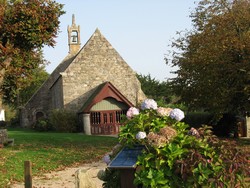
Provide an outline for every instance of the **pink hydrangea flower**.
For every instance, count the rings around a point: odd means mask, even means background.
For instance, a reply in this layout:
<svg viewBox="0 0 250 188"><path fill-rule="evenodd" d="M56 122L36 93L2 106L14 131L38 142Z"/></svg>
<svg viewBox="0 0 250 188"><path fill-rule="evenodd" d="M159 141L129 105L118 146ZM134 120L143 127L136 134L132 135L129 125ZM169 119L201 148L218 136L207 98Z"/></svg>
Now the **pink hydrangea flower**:
<svg viewBox="0 0 250 188"><path fill-rule="evenodd" d="M176 121L181 121L185 116L183 111L177 108L173 109L170 113L170 117L173 119L178 120Z"/></svg>
<svg viewBox="0 0 250 188"><path fill-rule="evenodd" d="M198 131L194 128L193 127L189 130L188 134L194 136L198 137L196 138L200 137L200 135Z"/></svg>
<svg viewBox="0 0 250 188"><path fill-rule="evenodd" d="M141 105L141 109L143 110L148 109L152 109L156 110L157 109L157 105L156 101L155 101L152 99L146 99Z"/></svg>
<svg viewBox="0 0 250 188"><path fill-rule="evenodd" d="M134 107L130 107L127 112L126 115L128 119L130 119L136 115L140 114L139 113L139 109L138 109Z"/></svg>
<svg viewBox="0 0 250 188"><path fill-rule="evenodd" d="M169 116L171 111L172 111L172 108L168 108L160 107L157 109L157 113L161 116Z"/></svg>
<svg viewBox="0 0 250 188"><path fill-rule="evenodd" d="M146 138L146 133L145 132L141 132L141 131L136 134L136 139L140 140Z"/></svg>

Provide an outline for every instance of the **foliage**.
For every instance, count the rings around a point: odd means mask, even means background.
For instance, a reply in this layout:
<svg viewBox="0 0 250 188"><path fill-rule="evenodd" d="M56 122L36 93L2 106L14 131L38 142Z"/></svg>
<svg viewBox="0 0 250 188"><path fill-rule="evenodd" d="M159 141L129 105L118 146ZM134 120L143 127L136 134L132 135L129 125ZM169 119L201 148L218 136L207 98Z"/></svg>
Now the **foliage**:
<svg viewBox="0 0 250 188"><path fill-rule="evenodd" d="M32 74L29 80L29 82L25 88L21 89L19 95L19 99L18 103L21 105L23 105L27 103L28 101L32 96L44 82L47 78L48 80L49 74L46 72L45 67L46 66L41 66L37 68L33 70L32 69Z"/></svg>
<svg viewBox="0 0 250 188"><path fill-rule="evenodd" d="M161 81L154 79L156 78L152 78L150 74L146 75L137 74L137 78L138 78L141 84L142 89L145 94L148 98L154 98L154 99L163 101L164 103L168 103L172 101L173 95L169 84L167 81L159 82Z"/></svg>
<svg viewBox="0 0 250 188"><path fill-rule="evenodd" d="M122 128L119 137L120 143L126 146L142 145L146 146L143 152L138 158L137 163L138 167L135 174L135 184L145 187L179 187L199 187L203 186L208 187L234 187L239 185L244 186L244 177L249 176L249 164L247 160L249 160L244 152L236 147L236 145L228 141L223 142L213 135L209 127L205 126L198 129L192 128L189 131L189 126L180 120L184 118L182 111L178 109L172 109L159 107L156 109L150 108L142 110L131 118L131 113L129 118L125 120L125 124Z"/></svg>
<svg viewBox="0 0 250 188"><path fill-rule="evenodd" d="M204 112L201 111L197 112L190 112L185 115L185 119L183 121L190 126L195 127L193 128L198 128L202 125L212 125L213 123L213 114L211 114L207 112Z"/></svg>
<svg viewBox="0 0 250 188"><path fill-rule="evenodd" d="M78 123L76 114L70 111L63 109L54 109L56 110L52 110L48 117L43 117L41 118L33 124L32 128L37 131L43 132L46 131L68 132L74 132L78 131L77 129Z"/></svg>
<svg viewBox="0 0 250 188"><path fill-rule="evenodd" d="M54 130L52 125L49 123L48 119L44 118L40 118L39 120L35 122L33 126L32 126L34 130L42 132L50 131Z"/></svg>
<svg viewBox="0 0 250 188"><path fill-rule="evenodd" d="M176 92L187 105L192 109L203 109L214 112L218 114L232 112L238 114L242 114L249 109L249 98L250 62L250 39L249 34L250 4L250 0L201 0L195 10L191 15L193 26L192 30L179 35L181 36L172 42L173 51L171 64L180 68L176 72L178 76L174 78L172 83Z"/></svg>
<svg viewBox="0 0 250 188"><path fill-rule="evenodd" d="M63 5L51 0L1 0L0 7L0 71L1 75L0 80L0 88L1 86L0 94L3 95L3 94L7 95L8 93L4 91L3 82L9 86L13 83L17 89L22 88L32 74L32 70L45 63L42 56L42 49L44 45L53 46L56 44L54 39L57 35L59 31L59 23L60 25L59 17L65 12L62 11ZM14 90L11 94L15 94Z"/></svg>
<svg viewBox="0 0 250 188"><path fill-rule="evenodd" d="M17 112L15 111L17 110L12 107L13 106L8 105L4 105L3 108L5 111L5 120L6 122L10 122L14 117L15 119Z"/></svg>
<svg viewBox="0 0 250 188"><path fill-rule="evenodd" d="M122 187L120 185L120 171L116 169L110 169L106 168L105 171L100 171L98 174L98 178L103 181L104 181L103 185L101 186L104 188L118 188ZM102 174L100 175L99 173L101 172Z"/></svg>
<svg viewBox="0 0 250 188"><path fill-rule="evenodd" d="M6 122L4 121L0 121L0 129L3 128L7 127L6 126Z"/></svg>
<svg viewBox="0 0 250 188"><path fill-rule="evenodd" d="M117 143L117 138L105 136L106 137L96 136L89 136L81 134L71 133L33 132L35 131L24 129L8 129L8 137L15 139L14 146L10 147L10 146L4 148L0 150L0 187L9 187L14 181L23 182L23 177L24 173L23 168L23 162L29 160L32 162L32 176L42 176L47 172L63 170L67 167L74 166L85 163L95 162L100 160L107 150L111 150L113 146Z"/></svg>
<svg viewBox="0 0 250 188"><path fill-rule="evenodd" d="M119 169L111 169L107 168L104 170L100 170L97 175L98 178L103 181L102 187L105 188L120 188L120 182L121 174ZM117 154L121 151L122 147L122 145L118 144L117 145L113 147L111 152L106 153L104 157L103 158L103 162L104 162L108 165L111 161L111 160L115 158Z"/></svg>
<svg viewBox="0 0 250 188"><path fill-rule="evenodd" d="M5 112L5 120L4 125L7 127L13 126L11 127L19 126L19 113L18 109L15 109L12 105L8 105L4 104L3 107L3 108Z"/></svg>
<svg viewBox="0 0 250 188"><path fill-rule="evenodd" d="M52 126L52 130L53 129L60 132L76 132L77 124L77 118L76 114L70 111L68 111L64 109L56 109L51 112L48 118L48 124L53 125ZM46 125L48 126L50 125Z"/></svg>
<svg viewBox="0 0 250 188"><path fill-rule="evenodd" d="M4 92L9 94L3 96L3 102L10 105L14 107L18 107L23 105L27 103L28 101L37 90L49 76L45 69L45 66L41 66L30 71L31 76L30 74L29 78L21 89L17 87L17 85L13 82L14 80L10 78L13 75L5 75L5 81L3 85L4 89Z"/></svg>
<svg viewBox="0 0 250 188"><path fill-rule="evenodd" d="M237 123L243 120L238 119L234 114L223 114L221 118L216 124L213 129L216 134L217 135L223 137L238 137L238 127Z"/></svg>

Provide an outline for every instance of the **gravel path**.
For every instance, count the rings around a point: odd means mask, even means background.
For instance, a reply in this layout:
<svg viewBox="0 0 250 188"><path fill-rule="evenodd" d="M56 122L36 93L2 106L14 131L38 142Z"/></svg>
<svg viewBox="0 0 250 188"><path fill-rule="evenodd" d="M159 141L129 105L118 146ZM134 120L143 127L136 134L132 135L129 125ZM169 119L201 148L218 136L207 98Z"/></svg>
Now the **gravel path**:
<svg viewBox="0 0 250 188"><path fill-rule="evenodd" d="M95 162L95 163L80 165L82 166L71 168L67 168L64 170L50 173L46 174L45 173L43 177L33 177L32 182L33 188L75 188L76 186L75 184L76 180L75 176L75 172L80 169L85 171L88 173L88 177L90 177L92 183L92 187L86 186L81 188L101 188L103 182L97 178L97 174L101 169L105 169L106 165L105 163L101 162ZM17 184L11 185L11 188L24 188L24 183L21 183Z"/></svg>

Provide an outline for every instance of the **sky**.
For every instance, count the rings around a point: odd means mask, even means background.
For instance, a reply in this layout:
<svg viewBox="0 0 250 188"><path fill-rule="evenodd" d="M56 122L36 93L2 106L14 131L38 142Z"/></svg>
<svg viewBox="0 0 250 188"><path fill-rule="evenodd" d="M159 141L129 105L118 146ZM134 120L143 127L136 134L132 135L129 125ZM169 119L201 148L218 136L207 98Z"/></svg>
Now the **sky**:
<svg viewBox="0 0 250 188"><path fill-rule="evenodd" d="M56 45L54 48L50 47L44 47L44 56L50 63L46 68L47 72L51 73L62 61L67 55L69 50L68 43L67 26L72 24L72 16L74 13L76 25L80 25L81 45L82 47L95 31L97 27L104 36L133 70L139 74L145 75L149 75L159 81L165 81L176 76L170 72L176 69L166 65L165 58L168 53L168 50L172 50L170 46L173 39L177 37L176 32L188 30L192 28L190 13L196 6L193 0L57 0L55 1L64 5L64 10L66 13L60 17L60 32L56 39Z"/></svg>

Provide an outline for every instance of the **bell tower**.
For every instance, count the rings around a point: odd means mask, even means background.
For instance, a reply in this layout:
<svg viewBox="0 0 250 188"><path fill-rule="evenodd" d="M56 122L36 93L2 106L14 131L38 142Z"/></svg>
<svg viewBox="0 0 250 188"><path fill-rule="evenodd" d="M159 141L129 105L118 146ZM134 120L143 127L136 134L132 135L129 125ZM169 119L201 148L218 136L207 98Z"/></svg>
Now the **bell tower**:
<svg viewBox="0 0 250 188"><path fill-rule="evenodd" d="M70 26L68 26L68 38L69 52L70 54L74 54L78 52L81 46L80 41L80 26L75 24L75 17L73 13L72 18L72 25Z"/></svg>

